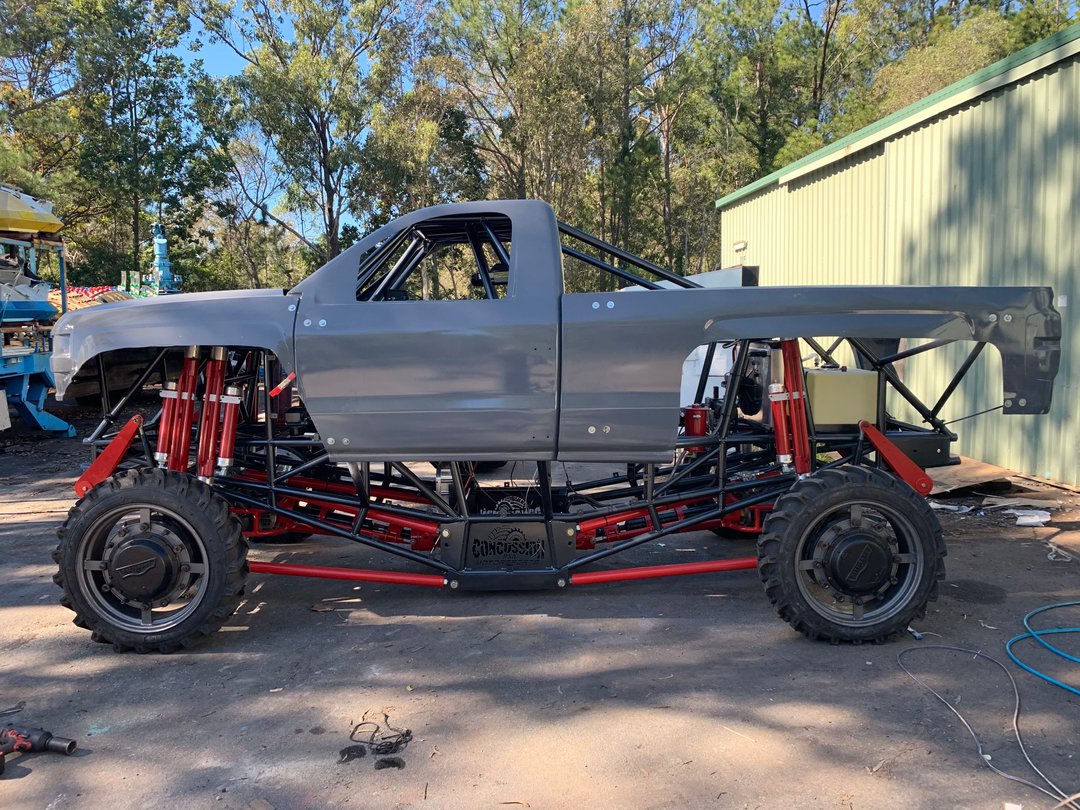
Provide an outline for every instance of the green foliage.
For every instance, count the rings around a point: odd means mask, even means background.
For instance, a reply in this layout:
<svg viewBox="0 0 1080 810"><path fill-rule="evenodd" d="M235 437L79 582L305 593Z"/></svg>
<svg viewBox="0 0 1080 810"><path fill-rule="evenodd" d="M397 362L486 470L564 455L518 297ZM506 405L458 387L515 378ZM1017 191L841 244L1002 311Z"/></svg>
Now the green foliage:
<svg viewBox="0 0 1080 810"><path fill-rule="evenodd" d="M410 209L464 199L518 197L547 199L560 217L684 274L714 269L720 253L714 200L1066 26L1075 18L1076 5L1040 0L922 2L914 0L670 0L215 0L0 0L0 179L51 201L67 225L71 278L80 283L117 283L121 270L148 271L153 221L166 223L173 265L190 288L290 286L371 229ZM203 40L229 47L246 65L236 76L210 77L195 56ZM577 289L596 289L605 282L592 268L567 260L566 282Z"/></svg>
<svg viewBox="0 0 1080 810"><path fill-rule="evenodd" d="M988 12L977 11L954 27L948 26L934 32L929 44L909 49L901 60L880 70L875 78L874 90L879 100L875 110L881 117L919 100L1007 55L1008 23L998 15Z"/></svg>
<svg viewBox="0 0 1080 810"><path fill-rule="evenodd" d="M273 157L276 170L285 181L283 205L289 210L313 216L320 226L316 238L309 241L310 249L319 251L323 261L341 252L340 229L348 204L346 190L353 186L362 162L363 147L378 99L399 80L401 63L408 37L408 9L388 0L244 0L238 12L231 0L204 0L193 5L192 11L217 40L227 44L248 63L235 86L251 123L257 128L263 146Z"/></svg>

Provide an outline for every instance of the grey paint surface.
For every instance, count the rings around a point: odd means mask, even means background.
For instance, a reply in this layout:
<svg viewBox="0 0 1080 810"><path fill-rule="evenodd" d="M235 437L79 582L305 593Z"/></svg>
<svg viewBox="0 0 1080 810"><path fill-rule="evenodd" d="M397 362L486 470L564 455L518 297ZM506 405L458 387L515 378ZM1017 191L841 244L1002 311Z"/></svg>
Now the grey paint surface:
<svg viewBox="0 0 1080 810"><path fill-rule="evenodd" d="M1060 335L1060 322L1051 305L1051 292L1037 288L821 287L718 289L714 290L671 290L562 296L563 347L559 459L665 461L673 449L678 419L678 394L682 360L698 345L714 340L828 335L865 338L895 336L979 340L993 343L1001 353L1005 370L1007 413L1039 413L1049 406L1050 385L1058 366L1055 340L1035 351L1035 336Z"/></svg>
<svg viewBox="0 0 1080 810"><path fill-rule="evenodd" d="M333 461L397 459L439 460L505 458L663 462L671 456L677 433L681 363L694 348L709 341L807 336L950 338L992 342L1003 357L1006 412L1039 413L1046 409L1057 364L1060 321L1046 288L886 287L830 287L640 290L611 293L562 295L560 242L552 209L538 201L489 201L436 207L414 212L369 235L283 296L280 291L179 296L72 313L61 320L54 367L65 386L73 371L98 352L127 346L240 345L274 350L288 371L295 367L299 392ZM495 213L511 218L513 228L509 289L505 299L474 301L355 301L356 280L362 257L378 243L426 218ZM290 306L299 301L293 341Z"/></svg>
<svg viewBox="0 0 1080 810"><path fill-rule="evenodd" d="M295 288L302 296L295 336L299 391L334 460L431 459L468 457L477 460L513 457L539 459L553 458L556 442L558 347L559 249L553 212L543 203L515 201L442 206L407 215L366 239ZM509 288L505 299L470 301L355 301L358 258L375 243L424 219L465 212L508 215L513 227Z"/></svg>
<svg viewBox="0 0 1080 810"><path fill-rule="evenodd" d="M100 353L131 348L221 345L265 348L274 352L288 372L292 370L292 325L298 298L276 289L213 292L164 296L103 305L68 313L58 320L53 330L54 346L50 364L56 379L57 400L62 398L76 372Z"/></svg>

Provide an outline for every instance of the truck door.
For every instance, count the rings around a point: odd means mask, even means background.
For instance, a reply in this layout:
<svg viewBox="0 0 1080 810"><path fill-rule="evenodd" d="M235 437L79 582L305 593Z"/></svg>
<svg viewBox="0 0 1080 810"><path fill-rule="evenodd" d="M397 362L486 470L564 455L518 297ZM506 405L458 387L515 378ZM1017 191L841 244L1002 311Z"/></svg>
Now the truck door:
<svg viewBox="0 0 1080 810"><path fill-rule="evenodd" d="M558 267L535 266L536 251L529 248L541 232L504 214L481 213L435 217L405 226L360 261L354 285L337 298L304 293L296 320L295 347L300 393L331 456L340 460L485 460L510 458L551 459L555 452L558 366Z"/></svg>

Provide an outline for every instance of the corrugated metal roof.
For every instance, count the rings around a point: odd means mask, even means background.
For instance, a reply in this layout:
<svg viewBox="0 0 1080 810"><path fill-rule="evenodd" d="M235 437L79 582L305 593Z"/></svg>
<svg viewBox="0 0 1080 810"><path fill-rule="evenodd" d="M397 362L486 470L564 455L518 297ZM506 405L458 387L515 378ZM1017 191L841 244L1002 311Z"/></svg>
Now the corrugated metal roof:
<svg viewBox="0 0 1080 810"><path fill-rule="evenodd" d="M1031 45L939 91L802 158L716 201L716 207L721 208L773 185L783 184L864 149L1003 86L1015 83L1034 73L1080 53L1080 22Z"/></svg>

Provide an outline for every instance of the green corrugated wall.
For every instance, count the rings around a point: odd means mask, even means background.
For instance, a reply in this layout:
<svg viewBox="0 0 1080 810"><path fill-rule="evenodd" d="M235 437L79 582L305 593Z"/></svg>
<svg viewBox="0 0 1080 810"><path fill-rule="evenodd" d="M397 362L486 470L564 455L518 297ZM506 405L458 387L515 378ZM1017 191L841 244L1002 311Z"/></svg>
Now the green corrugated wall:
<svg viewBox="0 0 1080 810"><path fill-rule="evenodd" d="M1048 70L1001 89L783 185L774 185L722 208L723 264L760 265L762 284L1051 285L1057 295L1064 328L1062 368L1056 381L1053 407L1048 417L983 415L956 425L961 453L1030 474L1080 486L1080 415L1075 401L1080 380L1080 320L1074 314L1079 303L1080 227L1080 61L1073 57ZM947 420L1002 403L998 353L989 349L945 410ZM967 350L962 345L908 361L904 376L913 389L934 400ZM736 242L746 242L745 250L734 251Z"/></svg>

